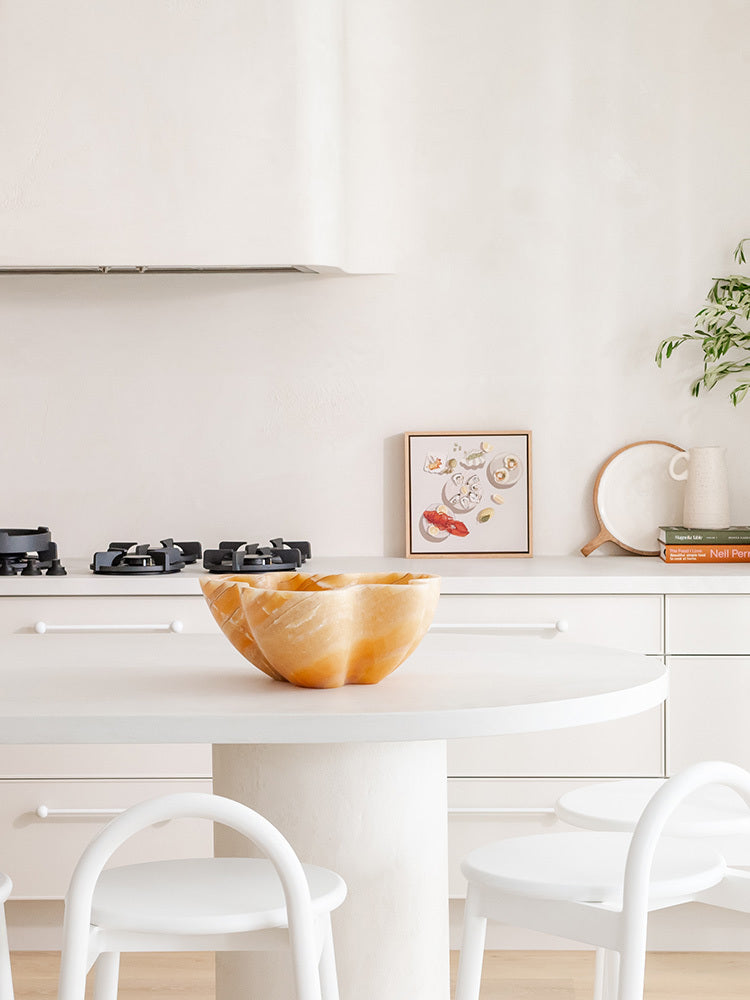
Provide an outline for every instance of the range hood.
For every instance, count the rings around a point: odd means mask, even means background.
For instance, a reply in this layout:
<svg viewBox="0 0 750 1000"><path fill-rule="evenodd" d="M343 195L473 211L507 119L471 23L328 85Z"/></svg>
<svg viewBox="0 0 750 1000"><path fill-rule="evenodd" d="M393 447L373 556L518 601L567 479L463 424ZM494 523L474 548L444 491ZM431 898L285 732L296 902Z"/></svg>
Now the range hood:
<svg viewBox="0 0 750 1000"><path fill-rule="evenodd" d="M5 141L0 166L0 274L303 273L367 273L389 271L378 235L365 230L358 191L372 202L382 170L375 159L372 178L362 177L363 158L352 145L364 132L377 80L364 82L365 105L358 106L364 83L357 79L356 26L365 0L191 0L156 4L151 0L69 0L57 5L38 0L12 0L0 6L0 39L6 39L0 62L0 133Z"/></svg>

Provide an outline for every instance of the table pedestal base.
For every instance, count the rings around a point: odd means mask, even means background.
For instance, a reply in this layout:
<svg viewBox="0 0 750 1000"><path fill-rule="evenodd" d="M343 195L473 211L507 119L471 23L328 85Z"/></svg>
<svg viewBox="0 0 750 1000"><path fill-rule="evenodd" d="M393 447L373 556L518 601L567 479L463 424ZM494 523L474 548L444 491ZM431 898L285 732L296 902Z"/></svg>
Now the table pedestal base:
<svg viewBox="0 0 750 1000"><path fill-rule="evenodd" d="M449 1000L449 971L447 856L446 746L443 741L413 743L278 745L215 745L213 752L214 792L244 802L268 818L286 836L302 860L334 869L346 880L349 892L345 903L332 915L341 1000ZM264 1000L293 1000L294 994L287 955L259 953L225 953L217 955L217 999L263 996ZM222 827L216 827L216 856L247 855L246 841Z"/></svg>

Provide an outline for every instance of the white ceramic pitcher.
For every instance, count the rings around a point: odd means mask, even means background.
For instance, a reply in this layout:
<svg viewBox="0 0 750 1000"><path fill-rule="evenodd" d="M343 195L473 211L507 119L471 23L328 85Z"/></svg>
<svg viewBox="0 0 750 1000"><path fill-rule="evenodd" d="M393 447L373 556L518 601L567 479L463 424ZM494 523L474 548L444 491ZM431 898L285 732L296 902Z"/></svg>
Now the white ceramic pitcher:
<svg viewBox="0 0 750 1000"><path fill-rule="evenodd" d="M721 529L730 527L728 479L725 458L725 448L718 446L694 447L677 454L670 460L668 470L671 477L676 480L686 480L683 514L683 526L690 528ZM675 471L679 463L685 463L685 469Z"/></svg>

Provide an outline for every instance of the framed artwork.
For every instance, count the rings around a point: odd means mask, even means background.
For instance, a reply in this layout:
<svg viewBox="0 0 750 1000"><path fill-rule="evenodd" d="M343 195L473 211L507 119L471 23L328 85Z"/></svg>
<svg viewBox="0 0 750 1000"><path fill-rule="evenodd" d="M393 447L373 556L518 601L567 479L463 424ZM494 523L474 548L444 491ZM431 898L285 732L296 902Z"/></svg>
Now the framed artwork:
<svg viewBox="0 0 750 1000"><path fill-rule="evenodd" d="M406 555L410 557L449 556L460 557L527 557L532 555L531 518L531 433L527 431L510 432L460 432L446 433L418 432L405 434L406 534Z"/></svg>

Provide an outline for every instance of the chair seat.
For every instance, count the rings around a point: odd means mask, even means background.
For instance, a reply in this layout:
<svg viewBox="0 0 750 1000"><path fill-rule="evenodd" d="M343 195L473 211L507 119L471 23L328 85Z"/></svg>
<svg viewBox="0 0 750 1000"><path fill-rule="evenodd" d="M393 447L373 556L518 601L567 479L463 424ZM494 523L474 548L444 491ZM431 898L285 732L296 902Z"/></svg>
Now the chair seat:
<svg viewBox="0 0 750 1000"><path fill-rule="evenodd" d="M590 830L633 831L646 805L664 782L645 779L629 779L585 786L566 793L556 802L555 810L559 818L572 825ZM750 834L750 810L738 794L725 786L704 786L681 803L670 818L665 828L666 833L673 836L699 837L738 834Z"/></svg>
<svg viewBox="0 0 750 1000"><path fill-rule="evenodd" d="M105 929L151 933L200 934L234 933L287 926L286 908L281 883L271 863L264 859L228 858L207 858L144 863L107 869L101 874L94 893L91 923ZM310 889L315 914L332 911L346 896L346 884L335 872L305 863L303 867Z"/></svg>
<svg viewBox="0 0 750 1000"><path fill-rule="evenodd" d="M617 902L621 897L625 865L631 838L630 834L578 831L513 838L486 845L469 853L462 863L462 871L468 880L503 891L535 898L587 902ZM653 900L673 898L710 888L722 879L726 865L718 852L700 841L663 837L657 847L652 868L650 893Z"/></svg>

